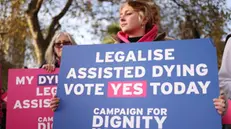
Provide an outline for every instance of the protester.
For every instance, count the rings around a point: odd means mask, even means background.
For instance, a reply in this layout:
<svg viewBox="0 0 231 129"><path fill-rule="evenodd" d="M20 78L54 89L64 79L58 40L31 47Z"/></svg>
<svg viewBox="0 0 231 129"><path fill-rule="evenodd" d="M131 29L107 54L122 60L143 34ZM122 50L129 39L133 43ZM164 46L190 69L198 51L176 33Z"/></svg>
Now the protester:
<svg viewBox="0 0 231 129"><path fill-rule="evenodd" d="M225 44L225 48L223 54L221 65L219 72L219 85L221 89L224 89L225 93L230 100L231 98L231 39L231 35L229 35L226 37ZM221 129L231 129L231 125L223 125L223 128Z"/></svg>
<svg viewBox="0 0 231 129"><path fill-rule="evenodd" d="M74 40L70 34L66 32L59 32L55 34L50 43L46 51L45 56L45 61L41 67L39 68L42 68L48 71L48 72L52 72L56 69L54 68L59 68L60 66L62 51L64 45L74 45L76 44ZM55 95L52 99L51 105L55 105L52 103L53 101L58 102L59 100Z"/></svg>
<svg viewBox="0 0 231 129"><path fill-rule="evenodd" d="M140 43L145 42L159 41L168 40L173 40L173 38L168 37L167 38L166 33L158 33L158 27L160 23L160 17L158 9L156 5L150 0L150 2L145 2L141 0L129 0L122 5L120 9L120 25L121 31L117 33L117 40L116 38L117 43L131 43L136 42ZM222 95L217 98L214 99L214 103L215 107L220 115L224 114L227 108L226 101L224 95ZM51 108L54 112L55 111L58 105L59 101L56 97L51 99Z"/></svg>
<svg viewBox="0 0 231 129"><path fill-rule="evenodd" d="M222 59L221 67L219 71L219 75L220 87L224 89L226 92L229 99L231 99L231 39L231 35L228 35L225 42L226 43Z"/></svg>
<svg viewBox="0 0 231 129"><path fill-rule="evenodd" d="M59 32L55 34L48 47L45 54L45 61L40 68L42 68L48 71L48 72L52 72L56 69L54 68L59 68L60 66L62 51L64 45L74 45L76 44L74 40L70 34L66 32Z"/></svg>

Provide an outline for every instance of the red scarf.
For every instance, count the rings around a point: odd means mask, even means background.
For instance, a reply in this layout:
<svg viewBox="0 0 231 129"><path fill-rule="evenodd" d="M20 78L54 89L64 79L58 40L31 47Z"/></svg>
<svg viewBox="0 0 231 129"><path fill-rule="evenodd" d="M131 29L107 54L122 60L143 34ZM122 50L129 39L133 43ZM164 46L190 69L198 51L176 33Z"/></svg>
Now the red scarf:
<svg viewBox="0 0 231 129"><path fill-rule="evenodd" d="M158 29L157 25L154 25L152 29L148 32L141 38L136 42L149 42L153 41L156 37L158 33ZM121 31L120 30L117 34L118 38L124 42L126 43L130 43L130 41L128 39L128 35L125 33Z"/></svg>

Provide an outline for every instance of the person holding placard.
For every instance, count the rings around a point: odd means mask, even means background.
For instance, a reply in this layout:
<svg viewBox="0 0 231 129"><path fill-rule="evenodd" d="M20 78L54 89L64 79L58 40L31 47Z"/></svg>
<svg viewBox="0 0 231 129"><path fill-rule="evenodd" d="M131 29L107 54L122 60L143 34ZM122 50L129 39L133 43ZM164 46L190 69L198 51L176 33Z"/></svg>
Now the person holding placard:
<svg viewBox="0 0 231 129"><path fill-rule="evenodd" d="M48 72L52 72L56 69L54 68L59 68L60 66L62 51L63 46L66 45L74 45L76 44L74 40L70 34L66 32L59 32L55 34L48 47L45 54L45 61L40 68L42 68L48 71Z"/></svg>
<svg viewBox="0 0 231 129"><path fill-rule="evenodd" d="M226 37L225 44L226 44L223 54L221 65L219 72L219 77L220 85L219 83L220 88L224 89L225 93L226 95L227 93L227 96L230 102L231 96L231 66L230 68L231 64L231 49L230 51L231 45L231 35L229 35ZM231 128L231 124L227 124L227 123L231 123L229 117L230 119L230 113L229 115L230 110L230 106L229 108L227 112L228 112L223 118L223 125L224 123L223 128L225 129L229 129Z"/></svg>
<svg viewBox="0 0 231 129"><path fill-rule="evenodd" d="M231 64L231 48L230 50L231 46L231 35L228 35L225 42L226 44L223 55L222 60L221 67L219 73L219 75L220 87L225 89L228 98L231 99L231 66L230 68Z"/></svg>
<svg viewBox="0 0 231 129"><path fill-rule="evenodd" d="M165 40L172 40L172 38L167 37L165 33L159 34L158 33L158 26L160 22L160 18L157 6L152 2L145 2L142 0L135 0L137 1L131 0L129 0L123 4L120 9L120 27L122 31L118 32L117 36L120 43L142 42L160 41ZM215 107L220 115L224 114L227 108L227 102L223 94L218 98L214 98L214 103ZM221 92L223 93L223 89ZM133 22L136 21L138 22Z"/></svg>
<svg viewBox="0 0 231 129"><path fill-rule="evenodd" d="M120 25L121 31L117 33L117 37L116 39L117 43L125 43L140 42L138 43L146 42L159 41L170 40L174 40L173 38L166 36L166 33L158 33L158 26L160 23L160 19L159 12L157 7L152 1L148 2L143 0L139 0L133 1L135 0L131 0L127 1L121 6L120 11ZM215 98L214 100L214 104L217 111L220 115L224 114L227 108L226 101L224 95L222 95L218 97L220 98ZM51 99L51 106L50 106L53 111L55 111L58 106L59 100L57 97L55 97Z"/></svg>

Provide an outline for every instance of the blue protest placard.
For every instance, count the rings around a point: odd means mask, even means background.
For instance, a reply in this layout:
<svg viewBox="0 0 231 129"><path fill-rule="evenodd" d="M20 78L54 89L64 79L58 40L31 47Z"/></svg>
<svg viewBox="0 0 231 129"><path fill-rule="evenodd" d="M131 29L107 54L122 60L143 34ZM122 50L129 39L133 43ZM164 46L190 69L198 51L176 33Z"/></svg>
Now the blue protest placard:
<svg viewBox="0 0 231 129"><path fill-rule="evenodd" d="M186 40L127 44L72 46L65 46L62 57L57 94L60 99L60 103L54 117L54 129L147 129L217 129L221 127L221 118L218 114L213 104L213 98L219 97L219 90L217 74L218 73L217 66L216 50L210 39L196 39L194 40Z"/></svg>

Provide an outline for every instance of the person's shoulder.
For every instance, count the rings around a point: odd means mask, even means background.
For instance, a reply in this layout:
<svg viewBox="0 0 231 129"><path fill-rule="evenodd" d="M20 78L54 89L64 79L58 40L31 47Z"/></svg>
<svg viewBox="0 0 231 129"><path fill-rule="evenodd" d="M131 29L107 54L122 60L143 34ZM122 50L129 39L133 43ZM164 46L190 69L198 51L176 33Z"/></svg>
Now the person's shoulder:
<svg viewBox="0 0 231 129"><path fill-rule="evenodd" d="M230 34L226 36L225 42L225 46L226 48L229 47L230 49L231 43L231 34Z"/></svg>
<svg viewBox="0 0 231 129"><path fill-rule="evenodd" d="M231 34L228 34L226 37L225 43L228 43L226 42L230 39L231 35Z"/></svg>
<svg viewBox="0 0 231 129"><path fill-rule="evenodd" d="M159 32L154 40L155 41L161 41L172 40L176 40L174 38L167 36L166 32L161 32L160 34Z"/></svg>

